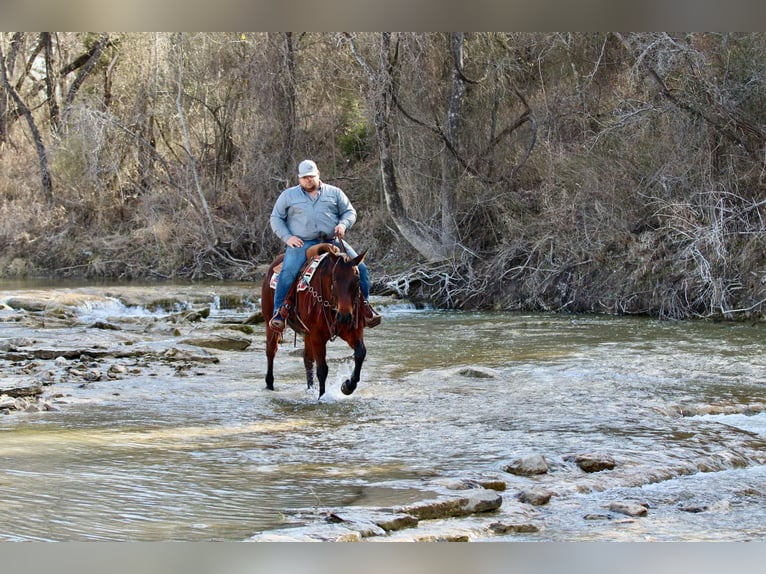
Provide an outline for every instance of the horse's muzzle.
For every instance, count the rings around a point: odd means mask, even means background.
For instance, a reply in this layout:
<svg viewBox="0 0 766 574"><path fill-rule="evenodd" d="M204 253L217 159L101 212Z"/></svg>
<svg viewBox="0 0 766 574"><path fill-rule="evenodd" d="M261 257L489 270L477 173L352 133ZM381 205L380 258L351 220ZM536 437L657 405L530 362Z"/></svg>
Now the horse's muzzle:
<svg viewBox="0 0 766 574"><path fill-rule="evenodd" d="M336 320L338 324L347 325L353 323L353 314L345 312L336 312Z"/></svg>

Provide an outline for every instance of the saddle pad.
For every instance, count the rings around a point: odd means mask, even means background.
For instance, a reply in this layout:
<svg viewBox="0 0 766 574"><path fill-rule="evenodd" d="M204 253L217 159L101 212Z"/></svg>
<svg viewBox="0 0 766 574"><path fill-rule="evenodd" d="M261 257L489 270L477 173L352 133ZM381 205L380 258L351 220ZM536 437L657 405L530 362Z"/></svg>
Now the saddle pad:
<svg viewBox="0 0 766 574"><path fill-rule="evenodd" d="M305 265L299 278L297 287L299 291L303 291L307 289L312 277L323 258L327 256L327 253L323 253L315 257ZM270 281L270 286L272 289L276 289L279 274L282 268L282 262L276 266Z"/></svg>

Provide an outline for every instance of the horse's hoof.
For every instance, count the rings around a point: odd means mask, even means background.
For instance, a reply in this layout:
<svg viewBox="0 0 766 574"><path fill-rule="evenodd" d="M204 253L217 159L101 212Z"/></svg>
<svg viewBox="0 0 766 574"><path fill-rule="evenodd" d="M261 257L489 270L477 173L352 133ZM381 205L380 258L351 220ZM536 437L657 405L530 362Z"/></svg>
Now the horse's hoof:
<svg viewBox="0 0 766 574"><path fill-rule="evenodd" d="M341 386L341 392L345 395L351 395L354 391L356 388L356 384L351 382L350 380L346 380Z"/></svg>

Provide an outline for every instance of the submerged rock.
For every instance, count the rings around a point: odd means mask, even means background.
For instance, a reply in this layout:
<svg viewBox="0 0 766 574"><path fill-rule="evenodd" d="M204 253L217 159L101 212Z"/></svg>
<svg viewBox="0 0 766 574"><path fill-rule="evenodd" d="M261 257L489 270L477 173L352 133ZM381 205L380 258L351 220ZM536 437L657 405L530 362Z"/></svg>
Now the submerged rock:
<svg viewBox="0 0 766 574"><path fill-rule="evenodd" d="M473 378L498 378L498 371L489 368L483 367L466 367L458 369L457 374L464 377Z"/></svg>
<svg viewBox="0 0 766 574"><path fill-rule="evenodd" d="M628 502L614 502L608 505L608 509L611 511L633 517L638 517L647 515L648 511L647 507L640 504Z"/></svg>
<svg viewBox="0 0 766 574"><path fill-rule="evenodd" d="M504 467L505 472L521 476L530 476L548 473L548 464L544 456L540 454L531 455L515 459Z"/></svg>
<svg viewBox="0 0 766 574"><path fill-rule="evenodd" d="M614 458L609 455L603 454L587 453L589 454L577 454L564 457L564 460L573 462L585 472L589 473L598 472L605 470L612 470L616 465Z"/></svg>
<svg viewBox="0 0 766 574"><path fill-rule="evenodd" d="M528 489L522 491L517 495L517 499L521 502L535 506L539 506L547 504L550 500L554 493L552 491L545 489Z"/></svg>
<svg viewBox="0 0 766 574"><path fill-rule="evenodd" d="M529 522L512 523L503 521L504 522L496 522L489 525L489 530L498 535L503 535L521 533L532 533L539 532L540 528L539 526L533 523Z"/></svg>

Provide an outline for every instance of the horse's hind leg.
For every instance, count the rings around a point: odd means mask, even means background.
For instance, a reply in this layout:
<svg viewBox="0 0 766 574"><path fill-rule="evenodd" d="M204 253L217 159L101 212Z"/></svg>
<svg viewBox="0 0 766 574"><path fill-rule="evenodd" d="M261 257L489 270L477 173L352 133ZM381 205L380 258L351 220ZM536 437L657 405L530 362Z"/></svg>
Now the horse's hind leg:
<svg viewBox="0 0 766 574"><path fill-rule="evenodd" d="M279 338L279 334L268 329L267 332L267 343L266 347L267 361L267 372L265 378L267 390L274 390L274 376L273 372L274 362L274 358L278 348Z"/></svg>
<svg viewBox="0 0 766 574"><path fill-rule="evenodd" d="M314 385L314 365L315 363L313 355L310 350L308 344L304 344L303 357L307 383L307 388L312 389Z"/></svg>
<svg viewBox="0 0 766 574"><path fill-rule="evenodd" d="M305 342L304 353L304 363L306 360L306 355L310 353L312 357L312 361L316 366L316 377L319 383L319 399L323 396L326 389L325 385L329 370L326 360L326 343L321 341L315 341L307 338ZM307 369L307 377L308 375L308 367Z"/></svg>

